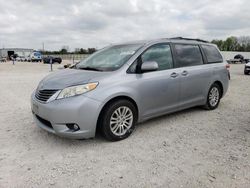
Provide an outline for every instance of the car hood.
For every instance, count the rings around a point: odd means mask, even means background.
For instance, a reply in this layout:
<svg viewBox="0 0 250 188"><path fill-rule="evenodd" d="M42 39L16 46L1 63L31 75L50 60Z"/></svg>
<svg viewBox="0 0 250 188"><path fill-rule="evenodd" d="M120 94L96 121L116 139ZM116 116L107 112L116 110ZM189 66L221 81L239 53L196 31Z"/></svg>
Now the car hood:
<svg viewBox="0 0 250 188"><path fill-rule="evenodd" d="M50 89L63 89L70 86L83 84L87 83L92 79L98 80L102 78L102 77L106 77L109 73L110 76L110 72L106 72L90 71L74 69L64 69L66 70L61 70L55 73L53 73L45 77L39 84L37 89L39 90Z"/></svg>
<svg viewBox="0 0 250 188"><path fill-rule="evenodd" d="M245 66L250 66L250 62L249 62L245 64L247 65Z"/></svg>

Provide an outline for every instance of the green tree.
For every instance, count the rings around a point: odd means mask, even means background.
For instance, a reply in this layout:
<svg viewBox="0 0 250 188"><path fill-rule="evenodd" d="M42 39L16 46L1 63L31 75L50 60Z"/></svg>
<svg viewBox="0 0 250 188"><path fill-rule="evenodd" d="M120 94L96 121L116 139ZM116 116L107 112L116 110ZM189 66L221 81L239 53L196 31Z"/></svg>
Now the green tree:
<svg viewBox="0 0 250 188"><path fill-rule="evenodd" d="M225 41L221 40L212 40L212 43L217 45L218 47L221 51L224 50L223 47L223 42Z"/></svg>
<svg viewBox="0 0 250 188"><path fill-rule="evenodd" d="M61 54L67 54L68 53L67 49L62 48L59 52Z"/></svg>
<svg viewBox="0 0 250 188"><path fill-rule="evenodd" d="M225 42L224 43L224 49L227 51L236 51L237 44L238 44L237 38L232 36L232 37L227 38Z"/></svg>
<svg viewBox="0 0 250 188"><path fill-rule="evenodd" d="M96 50L95 48L94 48L88 48L88 53L91 54L97 51Z"/></svg>
<svg viewBox="0 0 250 188"><path fill-rule="evenodd" d="M80 50L80 54L87 54L89 52L85 49L81 48Z"/></svg>
<svg viewBox="0 0 250 188"><path fill-rule="evenodd" d="M250 52L250 43L248 43L245 49L245 51Z"/></svg>

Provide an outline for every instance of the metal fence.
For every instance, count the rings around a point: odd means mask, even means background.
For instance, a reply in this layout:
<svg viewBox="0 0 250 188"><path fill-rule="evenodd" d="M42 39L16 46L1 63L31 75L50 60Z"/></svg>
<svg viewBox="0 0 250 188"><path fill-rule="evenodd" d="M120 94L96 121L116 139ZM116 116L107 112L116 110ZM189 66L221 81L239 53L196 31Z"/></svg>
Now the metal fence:
<svg viewBox="0 0 250 188"><path fill-rule="evenodd" d="M88 54L51 54L53 55L49 55L55 57L60 57L64 60L73 60L73 59L77 61L78 60L84 59L90 55Z"/></svg>

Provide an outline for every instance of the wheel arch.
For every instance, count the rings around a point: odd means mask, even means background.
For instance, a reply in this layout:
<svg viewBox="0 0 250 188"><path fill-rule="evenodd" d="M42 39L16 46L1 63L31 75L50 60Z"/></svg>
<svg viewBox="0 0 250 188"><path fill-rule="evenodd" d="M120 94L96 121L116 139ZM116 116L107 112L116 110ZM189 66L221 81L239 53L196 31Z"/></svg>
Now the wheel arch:
<svg viewBox="0 0 250 188"><path fill-rule="evenodd" d="M224 94L224 90L222 82L218 80L217 80L212 83L214 84L218 84L221 90L221 98L222 98Z"/></svg>
<svg viewBox="0 0 250 188"><path fill-rule="evenodd" d="M137 103L136 104L135 100L128 96L124 95L118 95L120 96L116 96L112 98L105 102L105 103L102 107L99 113L97 121L96 130L96 131L100 129L101 124L100 120L101 122L101 118L104 112L108 105L116 101L121 100L125 100L123 99L130 101L135 107L137 112L137 116L139 119L139 109Z"/></svg>

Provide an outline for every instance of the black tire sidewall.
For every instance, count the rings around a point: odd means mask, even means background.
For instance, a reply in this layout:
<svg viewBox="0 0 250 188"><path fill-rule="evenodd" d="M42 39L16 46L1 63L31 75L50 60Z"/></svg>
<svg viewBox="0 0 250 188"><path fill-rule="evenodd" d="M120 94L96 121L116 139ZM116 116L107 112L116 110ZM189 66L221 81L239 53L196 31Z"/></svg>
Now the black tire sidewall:
<svg viewBox="0 0 250 188"><path fill-rule="evenodd" d="M106 139L113 141L117 141L122 140L130 136L134 130L135 129L135 125L137 121L137 111L134 105L130 101L126 100L117 100L119 101L115 101L110 104L105 108L101 118L101 126L102 132ZM121 106L124 106L129 107L133 114L133 122L131 127L124 135L120 136L114 135L110 129L110 119L114 111Z"/></svg>

